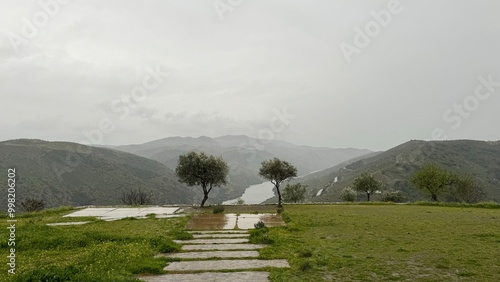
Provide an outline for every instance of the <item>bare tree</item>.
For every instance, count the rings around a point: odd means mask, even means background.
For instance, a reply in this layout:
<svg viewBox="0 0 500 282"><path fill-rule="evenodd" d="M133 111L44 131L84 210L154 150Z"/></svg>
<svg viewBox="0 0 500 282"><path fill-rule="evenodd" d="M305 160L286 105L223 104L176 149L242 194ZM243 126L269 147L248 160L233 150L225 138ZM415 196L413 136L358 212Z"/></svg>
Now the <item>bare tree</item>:
<svg viewBox="0 0 500 282"><path fill-rule="evenodd" d="M135 191L136 190L131 190L128 192L126 192L122 194L121 199L122 203L126 204L127 205L148 205L152 203L151 197L146 193L139 190Z"/></svg>

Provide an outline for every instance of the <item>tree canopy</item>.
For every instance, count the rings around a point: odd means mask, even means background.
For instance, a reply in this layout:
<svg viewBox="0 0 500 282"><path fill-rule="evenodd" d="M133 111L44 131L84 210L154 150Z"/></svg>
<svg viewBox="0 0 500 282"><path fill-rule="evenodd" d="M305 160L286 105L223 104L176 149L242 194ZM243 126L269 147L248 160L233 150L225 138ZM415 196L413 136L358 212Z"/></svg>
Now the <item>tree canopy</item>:
<svg viewBox="0 0 500 282"><path fill-rule="evenodd" d="M302 202L305 200L305 194L307 185L303 185L300 183L296 183L298 184L292 184L294 185L287 184L283 190L283 200L286 202L291 202L295 203Z"/></svg>
<svg viewBox="0 0 500 282"><path fill-rule="evenodd" d="M219 187L227 184L227 177L229 170L227 163L221 157L209 156L202 152L198 153L193 151L179 157L178 163L175 171L178 177L180 182L185 183L190 186L201 185L204 195L204 197L201 203L201 207L203 207L208 198L208 195L213 187Z"/></svg>
<svg viewBox="0 0 500 282"><path fill-rule="evenodd" d="M279 188L282 182L291 178L297 176L297 171L296 167L285 161L281 161L281 160L277 158L273 158L273 159L261 162L261 167L259 171L260 176L274 184L278 194L278 206L282 207L282 198L281 193Z"/></svg>
<svg viewBox="0 0 500 282"><path fill-rule="evenodd" d="M480 201L484 197L485 193L483 187L478 183L474 179L472 175L466 174L461 176L457 174L453 173L451 182L450 190L450 194L453 200L455 201L467 203L474 203Z"/></svg>
<svg viewBox="0 0 500 282"><path fill-rule="evenodd" d="M353 185L355 190L362 192L365 192L367 196L367 201L370 201L370 195L381 188L381 183L374 178L373 176L366 173L362 173L362 174L358 176L355 180Z"/></svg>
<svg viewBox="0 0 500 282"><path fill-rule="evenodd" d="M448 188L453 182L453 176L447 171L443 169L437 165L428 163L424 165L421 169L417 171L411 176L410 181L420 190L425 193L430 194L432 201L438 201L438 196L446 192Z"/></svg>

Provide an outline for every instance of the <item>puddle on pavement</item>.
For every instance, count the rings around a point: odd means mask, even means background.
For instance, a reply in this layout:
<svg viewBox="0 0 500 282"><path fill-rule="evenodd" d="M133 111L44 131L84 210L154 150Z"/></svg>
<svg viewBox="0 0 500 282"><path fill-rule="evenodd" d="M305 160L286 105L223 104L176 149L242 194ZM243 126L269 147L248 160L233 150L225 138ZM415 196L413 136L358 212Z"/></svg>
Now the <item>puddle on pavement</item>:
<svg viewBox="0 0 500 282"><path fill-rule="evenodd" d="M242 214L238 215L234 214L201 214L193 217L187 224L186 228L190 230L214 230L223 229L228 230L237 228L242 229L253 229L256 222L262 220L266 226L272 227L286 225L282 219L281 216L273 214Z"/></svg>
<svg viewBox="0 0 500 282"><path fill-rule="evenodd" d="M201 214L193 217L192 218L188 223L186 227L187 229L196 230L204 230L223 229L223 228L226 224L228 220L225 216L224 214Z"/></svg>

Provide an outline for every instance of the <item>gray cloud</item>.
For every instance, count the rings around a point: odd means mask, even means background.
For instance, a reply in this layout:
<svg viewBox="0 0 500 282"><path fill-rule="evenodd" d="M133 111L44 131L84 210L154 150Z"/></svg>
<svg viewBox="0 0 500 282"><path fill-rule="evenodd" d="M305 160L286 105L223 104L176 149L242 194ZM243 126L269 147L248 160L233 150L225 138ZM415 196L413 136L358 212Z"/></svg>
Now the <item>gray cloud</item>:
<svg viewBox="0 0 500 282"><path fill-rule="evenodd" d="M103 143L116 144L138 143L174 135L187 136L237 134L257 135L259 130L268 127L274 110L286 107L295 117L288 128L275 137L300 144L337 147L362 147L376 150L387 149L410 139L431 139L435 128L441 128L448 138L500 139L500 134L493 123L499 119L500 87L494 87L492 93L464 117L454 112L455 105L463 105L479 84L478 77L492 75L494 81L500 81L500 37L499 2L494 0L476 1L418 1L400 0L401 12L391 16L390 22L348 62L340 47L341 42L353 44L357 28L363 30L374 18L373 14L388 9L388 1L260 1L245 1L220 19L211 1L149 1L147 5L140 1L87 1L73 0L59 8L43 27L38 27L36 35L20 45L16 54L10 42L14 33L23 37L24 18L33 21L33 15L43 10L38 2L19 1L3 3L0 48L1 105L0 140L25 137L78 142L85 138L84 133L96 129L103 120L110 120L116 128L103 136ZM112 103L142 85L149 69L158 66L170 74L156 88L149 90L145 99L129 104L129 114L112 110ZM442 116L451 109L447 120Z"/></svg>

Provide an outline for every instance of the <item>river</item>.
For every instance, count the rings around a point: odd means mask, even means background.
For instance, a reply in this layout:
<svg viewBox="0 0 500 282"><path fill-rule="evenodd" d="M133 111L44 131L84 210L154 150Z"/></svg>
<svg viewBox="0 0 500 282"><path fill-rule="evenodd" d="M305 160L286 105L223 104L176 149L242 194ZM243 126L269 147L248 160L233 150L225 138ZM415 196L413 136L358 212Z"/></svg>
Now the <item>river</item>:
<svg viewBox="0 0 500 282"><path fill-rule="evenodd" d="M240 198L244 200L244 204L259 204L270 198L274 196L274 185L269 181L267 181L262 183L249 186L250 187L246 188L244 194ZM222 202L223 206L224 205L232 204L239 199L233 199ZM307 175L317 172L318 171L314 171L295 178L296 179L301 178ZM285 185L283 185L281 189L283 189Z"/></svg>
<svg viewBox="0 0 500 282"><path fill-rule="evenodd" d="M262 183L249 186L250 187L246 188L244 194L239 198L243 199L245 204L258 204L274 196L273 190L274 186L271 182L267 181ZM223 204L225 205L234 203L238 199L231 199L233 200L224 201Z"/></svg>

